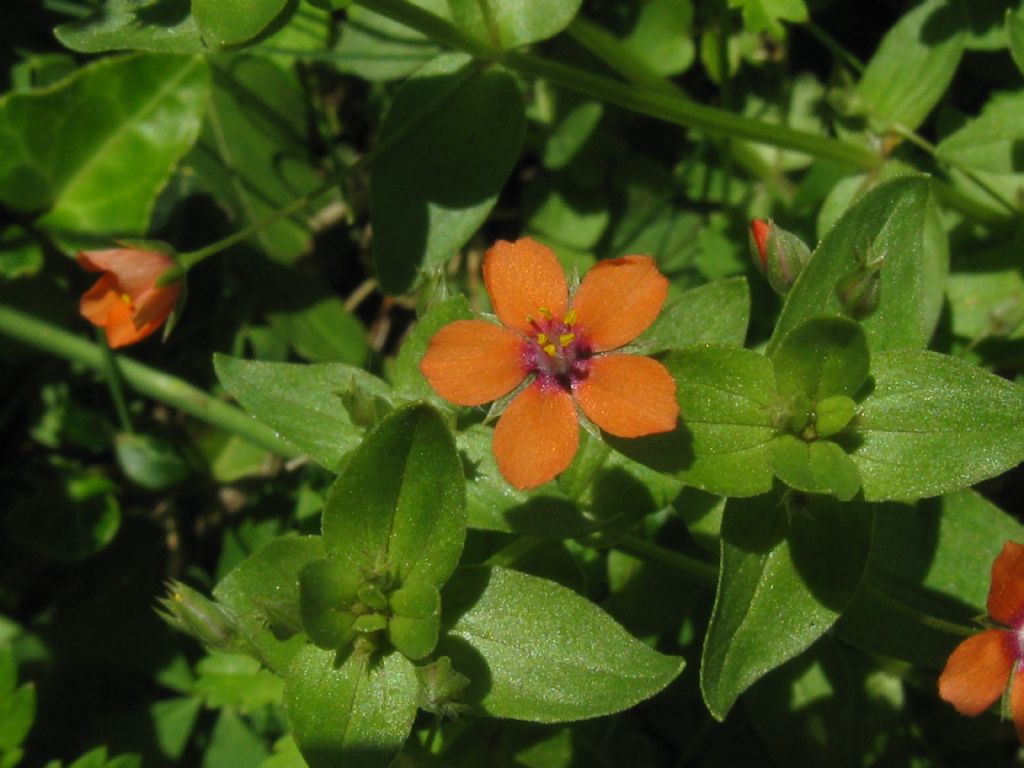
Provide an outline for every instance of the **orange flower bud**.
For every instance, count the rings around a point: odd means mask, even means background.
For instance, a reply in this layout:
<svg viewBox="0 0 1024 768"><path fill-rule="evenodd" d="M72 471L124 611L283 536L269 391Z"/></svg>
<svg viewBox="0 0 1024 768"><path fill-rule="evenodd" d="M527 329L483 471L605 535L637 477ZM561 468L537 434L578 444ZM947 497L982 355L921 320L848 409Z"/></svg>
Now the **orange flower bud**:
<svg viewBox="0 0 1024 768"><path fill-rule="evenodd" d="M80 314L95 325L104 328L110 348L117 348L139 342L157 330L167 319L178 302L182 287L181 281L158 287L157 280L176 264L172 256L162 252L132 248L120 248L99 251L79 252L78 257L79 264L88 271L103 273L99 280L80 299Z"/></svg>

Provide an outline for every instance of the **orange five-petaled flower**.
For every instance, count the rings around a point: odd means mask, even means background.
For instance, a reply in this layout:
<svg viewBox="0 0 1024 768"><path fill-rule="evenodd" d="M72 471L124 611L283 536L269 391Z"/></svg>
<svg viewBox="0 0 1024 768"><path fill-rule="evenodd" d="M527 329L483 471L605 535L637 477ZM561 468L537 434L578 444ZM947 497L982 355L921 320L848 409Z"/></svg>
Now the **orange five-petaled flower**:
<svg viewBox="0 0 1024 768"><path fill-rule="evenodd" d="M675 382L665 368L652 358L612 352L635 339L654 321L666 299L668 284L650 257L631 256L599 262L583 279L570 302L566 277L553 251L528 237L514 242L498 241L485 255L483 270L485 284L501 326L482 320L455 321L435 334L419 367L431 385L447 401L468 406L484 404L509 394L531 376L532 380L512 399L495 427L492 445L499 469L510 484L524 490L551 480L569 466L579 445L577 405L592 422L609 434L628 438L674 430L678 412Z"/></svg>
<svg viewBox="0 0 1024 768"><path fill-rule="evenodd" d="M129 248L122 248L78 253L79 264L87 270L103 273L99 280L80 299L80 314L95 325L105 329L109 346L115 348L133 344L149 336L163 324L177 303L182 283L176 282L166 286L156 286L156 280L175 264L173 257L163 253Z"/></svg>
<svg viewBox="0 0 1024 768"><path fill-rule="evenodd" d="M989 617L1007 628L987 630L964 641L952 653L939 679L939 695L964 715L975 716L985 711L1010 687L1010 712L1020 740L1024 744L1024 545L1008 541L993 564L987 606Z"/></svg>

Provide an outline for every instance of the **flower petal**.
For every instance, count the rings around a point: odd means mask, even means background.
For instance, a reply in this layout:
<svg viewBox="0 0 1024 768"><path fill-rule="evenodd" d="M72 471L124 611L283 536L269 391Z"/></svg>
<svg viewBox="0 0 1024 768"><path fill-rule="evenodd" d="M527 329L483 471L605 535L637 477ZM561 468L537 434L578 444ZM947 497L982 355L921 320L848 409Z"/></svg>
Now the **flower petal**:
<svg viewBox="0 0 1024 768"><path fill-rule="evenodd" d="M951 654L939 679L939 694L942 699L952 704L962 715L975 716L985 711L999 698L1005 689L1015 662L1013 639L1010 631L991 629L969 638L960 644Z"/></svg>
<svg viewBox="0 0 1024 768"><path fill-rule="evenodd" d="M461 320L446 325L430 340L427 351L420 364L420 370L437 393L448 401L461 405L477 405L495 400L513 390L527 375L522 359L523 339L513 332L492 323L478 320Z"/></svg>
<svg viewBox="0 0 1024 768"><path fill-rule="evenodd" d="M117 283L111 275L105 274L88 290L82 296L80 300L80 314L87 320L97 326L103 326L107 324L110 313L120 307L129 312L128 306L117 291Z"/></svg>
<svg viewBox="0 0 1024 768"><path fill-rule="evenodd" d="M1010 695L1010 712L1016 731L1019 741L1024 745L1024 669L1018 664L1012 676Z"/></svg>
<svg viewBox="0 0 1024 768"><path fill-rule="evenodd" d="M78 253L79 265L90 271L103 271L112 275L116 281L120 292L128 294L132 299L136 299L142 292L151 286L160 275L174 264L174 260L169 255L158 252L133 249L110 249L106 250L83 252Z"/></svg>
<svg viewBox="0 0 1024 768"><path fill-rule="evenodd" d="M106 334L109 346L113 349L134 344L148 337L162 325L164 318L138 326L126 304L125 309L123 313L119 311L112 314L106 327Z"/></svg>
<svg viewBox="0 0 1024 768"><path fill-rule="evenodd" d="M545 387L535 382L518 394L512 401L499 420L494 432L492 447L500 471L509 483L520 490L534 488L552 479L567 468L572 461L578 446L578 422L571 394L557 387Z"/></svg>
<svg viewBox="0 0 1024 768"><path fill-rule="evenodd" d="M659 271L653 259L645 256L628 256L599 262L586 274L573 299L573 308L576 313L576 327L598 351L615 349L631 341L651 325L661 310L667 295L668 281Z"/></svg>
<svg viewBox="0 0 1024 768"><path fill-rule="evenodd" d="M576 386L575 397L587 417L606 432L621 437L635 437L674 430L680 408L676 399L676 383L664 366L651 358L628 355L606 355L592 358L588 375Z"/></svg>
<svg viewBox="0 0 1024 768"><path fill-rule="evenodd" d="M142 292L139 296L134 307L134 321L137 326L143 326L153 323L159 325L163 323L174 308L180 294L181 284L177 283L164 287L155 287Z"/></svg>
<svg viewBox="0 0 1024 768"><path fill-rule="evenodd" d="M991 571L991 581L987 604L989 616L1002 624L1009 625L1016 623L1024 616L1024 545L1013 542L1006 542L1001 552L994 562Z"/></svg>
<svg viewBox="0 0 1024 768"><path fill-rule="evenodd" d="M483 277L495 312L504 325L527 334L534 332L528 318L537 318L540 310L545 309L558 319L563 319L567 308L567 286L563 270L554 252L546 246L529 238L522 238L514 242L498 241L486 253L483 265Z"/></svg>

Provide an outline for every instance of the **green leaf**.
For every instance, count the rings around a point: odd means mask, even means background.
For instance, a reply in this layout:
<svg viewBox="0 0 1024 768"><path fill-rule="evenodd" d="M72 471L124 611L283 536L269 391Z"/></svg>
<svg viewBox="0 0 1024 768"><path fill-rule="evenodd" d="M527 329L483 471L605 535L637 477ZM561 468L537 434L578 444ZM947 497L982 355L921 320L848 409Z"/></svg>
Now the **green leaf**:
<svg viewBox="0 0 1024 768"><path fill-rule="evenodd" d="M940 158L958 165L998 174L1024 174L1024 162L1020 148L1024 142L1024 127L1020 118L1024 111L1024 91L994 93L984 106L980 115L941 141L935 152Z"/></svg>
<svg viewBox="0 0 1024 768"><path fill-rule="evenodd" d="M806 321L790 332L778 346L772 356L772 362L777 391L784 396L804 395L813 402L836 395L851 397L856 394L866 380L870 361L866 338L858 323L842 318L823 318Z"/></svg>
<svg viewBox="0 0 1024 768"><path fill-rule="evenodd" d="M452 18L458 25L478 38L492 42L497 48L508 49L547 39L557 34L567 27L580 8L582 0L532 0L528 4L516 0L448 0Z"/></svg>
<svg viewBox="0 0 1024 768"><path fill-rule="evenodd" d="M874 391L862 401L850 454L860 472L866 500L908 500L951 492L1004 472L1024 460L1024 392L1020 387L960 359L925 351L896 351L875 356L872 371Z"/></svg>
<svg viewBox="0 0 1024 768"><path fill-rule="evenodd" d="M771 355L787 334L803 322L816 316L840 315L844 312L835 289L842 280L859 269L866 258L882 258L880 303L876 311L861 322L872 352L925 345L931 327L924 273L928 269L923 252L929 193L928 181L923 176L900 177L880 185L862 197L834 225L817 248L788 295L768 348Z"/></svg>
<svg viewBox="0 0 1024 768"><path fill-rule="evenodd" d="M640 5L636 21L629 35L621 41L622 47L627 53L641 61L653 72L662 76L677 75L688 69L694 60L695 52L693 37L694 7L691 0L651 0Z"/></svg>
<svg viewBox="0 0 1024 768"><path fill-rule="evenodd" d="M558 722L594 717L626 709L656 694L680 673L685 663L678 657L661 655L634 638L590 601L554 582L503 568L471 568L461 570L443 592L444 615L450 626L447 636L443 636L437 653L450 656L455 669L472 680L465 697L489 715L541 722Z"/></svg>
<svg viewBox="0 0 1024 768"><path fill-rule="evenodd" d="M237 713L229 708L221 711L214 726L204 753L202 768L246 768L259 764L267 755L267 750L263 740L253 730Z"/></svg>
<svg viewBox="0 0 1024 768"><path fill-rule="evenodd" d="M863 574L869 553L872 514L869 505L842 504L824 497L800 497L781 504L778 492L746 500L729 500L722 522L721 567L714 608L704 643L700 677L703 697L712 715L721 721L743 691L771 670L800 653L830 629L852 597Z"/></svg>
<svg viewBox="0 0 1024 768"><path fill-rule="evenodd" d="M255 224L321 186L322 180L310 161L306 133L305 115L307 104L293 77L271 60L257 56L234 55L217 57L212 65L214 87L203 132L197 145L186 161L197 175L200 185L208 189L231 216L233 230ZM294 214L259 230L248 242L261 249L275 261L289 263L306 251L312 235L302 214Z"/></svg>
<svg viewBox="0 0 1024 768"><path fill-rule="evenodd" d="M698 344L717 344L742 346L745 340L750 313L750 291L745 277L735 277L704 284L686 291L668 301L655 322L636 342L649 354L671 349L679 349Z"/></svg>
<svg viewBox="0 0 1024 768"><path fill-rule="evenodd" d="M941 0L926 0L902 17L886 34L867 66L857 88L859 94L867 104L870 116L877 122L878 130L884 131L895 124L912 131L921 124L949 87L961 59L966 39L965 24L957 6Z"/></svg>
<svg viewBox="0 0 1024 768"><path fill-rule="evenodd" d="M755 34L760 32L767 31L777 38L784 37L784 29L780 21L785 20L797 22L807 21L808 13L804 0L729 0L729 8L742 8L744 24L747 31Z"/></svg>
<svg viewBox="0 0 1024 768"><path fill-rule="evenodd" d="M11 280L36 274L42 268L44 261L43 251L37 240L21 227L16 225L11 225L4 228L0 236L0 281Z"/></svg>
<svg viewBox="0 0 1024 768"><path fill-rule="evenodd" d="M377 152L371 170L371 210L374 235L374 261L382 289L387 293L402 293L412 286L420 269L434 269L451 258L485 220L518 156L524 132L524 104L515 79L508 71L496 65L483 69L463 55L445 55L423 68L399 90L381 128Z"/></svg>
<svg viewBox="0 0 1024 768"><path fill-rule="evenodd" d="M1019 9L1016 13L1008 9L1005 20L1009 42L1009 48L1013 59L1022 75L1024 75L1024 17Z"/></svg>
<svg viewBox="0 0 1024 768"><path fill-rule="evenodd" d="M1006 541L1024 541L1024 525L971 489L924 501L912 506L890 503L873 505L876 510L871 550L863 582L836 628L843 639L861 648L932 669L941 669L959 638L921 617L932 617L970 627L985 611L992 565Z"/></svg>
<svg viewBox="0 0 1024 768"><path fill-rule="evenodd" d="M194 684L194 692L206 699L206 705L211 708L220 709L228 707L246 714L269 704L280 704L283 692L283 681L278 675L262 668L258 661L246 655L213 651L196 665L197 679Z"/></svg>
<svg viewBox="0 0 1024 768"><path fill-rule="evenodd" d="M843 449L830 440L818 440L807 442L793 435L780 435L771 444L771 466L776 476L791 488L810 493L835 495L840 501L850 501L860 488L860 478L856 466Z"/></svg>
<svg viewBox="0 0 1024 768"><path fill-rule="evenodd" d="M192 696L187 696L156 701L149 705L149 712L153 727L155 741L162 756L172 761L180 760L192 734L195 723L203 703L202 699Z"/></svg>
<svg viewBox="0 0 1024 768"><path fill-rule="evenodd" d="M22 212L49 210L41 221L48 228L64 235L131 235L145 232L155 199L181 157L196 140L208 92L208 71L204 58L152 54L103 59L85 67L53 87L25 93L10 93L0 101L0 202Z"/></svg>
<svg viewBox="0 0 1024 768"><path fill-rule="evenodd" d="M159 2L141 3L136 0L108 0L95 13L79 21L63 24L54 29L55 36L62 44L75 51L90 53L127 49L165 53L205 53L206 49L190 7L190 0L163 0Z"/></svg>
<svg viewBox="0 0 1024 768"><path fill-rule="evenodd" d="M663 362L676 381L681 423L674 432L635 440L608 439L615 449L634 460L677 477L686 483L716 494L732 496L749 496L767 492L772 486L769 444L777 432L774 421L777 405L771 362L760 354L740 348L705 346L670 353Z"/></svg>
<svg viewBox="0 0 1024 768"><path fill-rule="evenodd" d="M22 744L32 726L35 715L35 687L29 683L17 688L17 668L13 652L7 647L0 647L0 756L6 752L13 752Z"/></svg>
<svg viewBox="0 0 1024 768"><path fill-rule="evenodd" d="M288 0L192 0L192 12L204 42L209 46L217 48L242 43L255 37L270 25L289 5ZM291 3L292 9L297 4Z"/></svg>
<svg viewBox="0 0 1024 768"><path fill-rule="evenodd" d="M347 10L345 20L341 27L341 39L334 51L337 56L335 65L338 71L372 81L384 81L404 78L439 54L442 50L428 38L405 25L375 13L362 6L356 5ZM446 16L448 8L446 0L419 0L415 3L438 16Z"/></svg>
<svg viewBox="0 0 1024 768"><path fill-rule="evenodd" d="M441 587L456 567L462 550L466 526L465 493L462 467L452 436L438 414L428 406L414 405L397 410L368 434L328 494L323 514L323 541L329 558L342 564L346 573L372 572L384 567L402 583L412 579Z"/></svg>
<svg viewBox="0 0 1024 768"><path fill-rule="evenodd" d="M125 433L117 436L115 440L115 449L118 465L128 478L141 487L151 490L161 490L172 487L189 476L189 468L182 458L170 443L152 436Z"/></svg>
<svg viewBox="0 0 1024 768"><path fill-rule="evenodd" d="M339 664L336 653L307 645L297 656L286 681L286 710L294 739L310 768L387 768L408 737L417 708L418 684L414 667L403 655L394 653L375 659L353 654Z"/></svg>
<svg viewBox="0 0 1024 768"><path fill-rule="evenodd" d="M236 625L265 662L280 674L286 669L301 639L282 640L275 636L275 629L284 636L280 629L295 630L278 624L298 624L299 573L306 564L325 556L320 537L282 537L271 541L227 574L218 584L213 592L215 598L229 609L236 620Z"/></svg>
<svg viewBox="0 0 1024 768"><path fill-rule="evenodd" d="M359 444L363 428L356 424L344 405L344 397L351 392L363 392L386 398L391 393L385 383L361 369L339 363L307 365L247 361L222 355L214 355L214 368L223 386L252 415L275 429L284 438L324 467L336 471L346 453Z"/></svg>
<svg viewBox="0 0 1024 768"><path fill-rule="evenodd" d="M323 295L298 309L271 312L268 317L272 326L279 331L298 355L313 363L332 362L342 362L360 366L365 360L369 350L366 338L366 330L358 318L346 309L342 300L335 295ZM292 283L304 283L295 275L289 277ZM306 297L316 296L311 288Z"/></svg>

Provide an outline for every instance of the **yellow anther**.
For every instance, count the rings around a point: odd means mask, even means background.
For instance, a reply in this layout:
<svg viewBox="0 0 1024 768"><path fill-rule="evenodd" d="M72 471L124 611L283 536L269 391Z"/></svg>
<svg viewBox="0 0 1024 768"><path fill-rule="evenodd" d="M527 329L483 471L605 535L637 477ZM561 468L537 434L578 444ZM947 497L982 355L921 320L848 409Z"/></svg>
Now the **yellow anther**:
<svg viewBox="0 0 1024 768"><path fill-rule="evenodd" d="M540 307L538 311L541 316L545 319L549 321L553 319L553 314L548 308L544 307Z"/></svg>
<svg viewBox="0 0 1024 768"><path fill-rule="evenodd" d="M546 333L539 333L537 336L537 343L543 346L548 344L549 339Z"/></svg>
<svg viewBox="0 0 1024 768"><path fill-rule="evenodd" d="M572 326L576 321L576 313L575 309L571 309L566 315L564 319L564 324L567 326Z"/></svg>
<svg viewBox="0 0 1024 768"><path fill-rule="evenodd" d="M559 342L562 347L568 346L575 338L575 333L567 333L559 336Z"/></svg>
<svg viewBox="0 0 1024 768"><path fill-rule="evenodd" d="M557 355L557 350L554 344L548 344L542 347L545 352L551 357L553 358Z"/></svg>
<svg viewBox="0 0 1024 768"><path fill-rule="evenodd" d="M130 305L132 304L132 300L130 296L125 293L120 294L120 298L125 304Z"/></svg>

